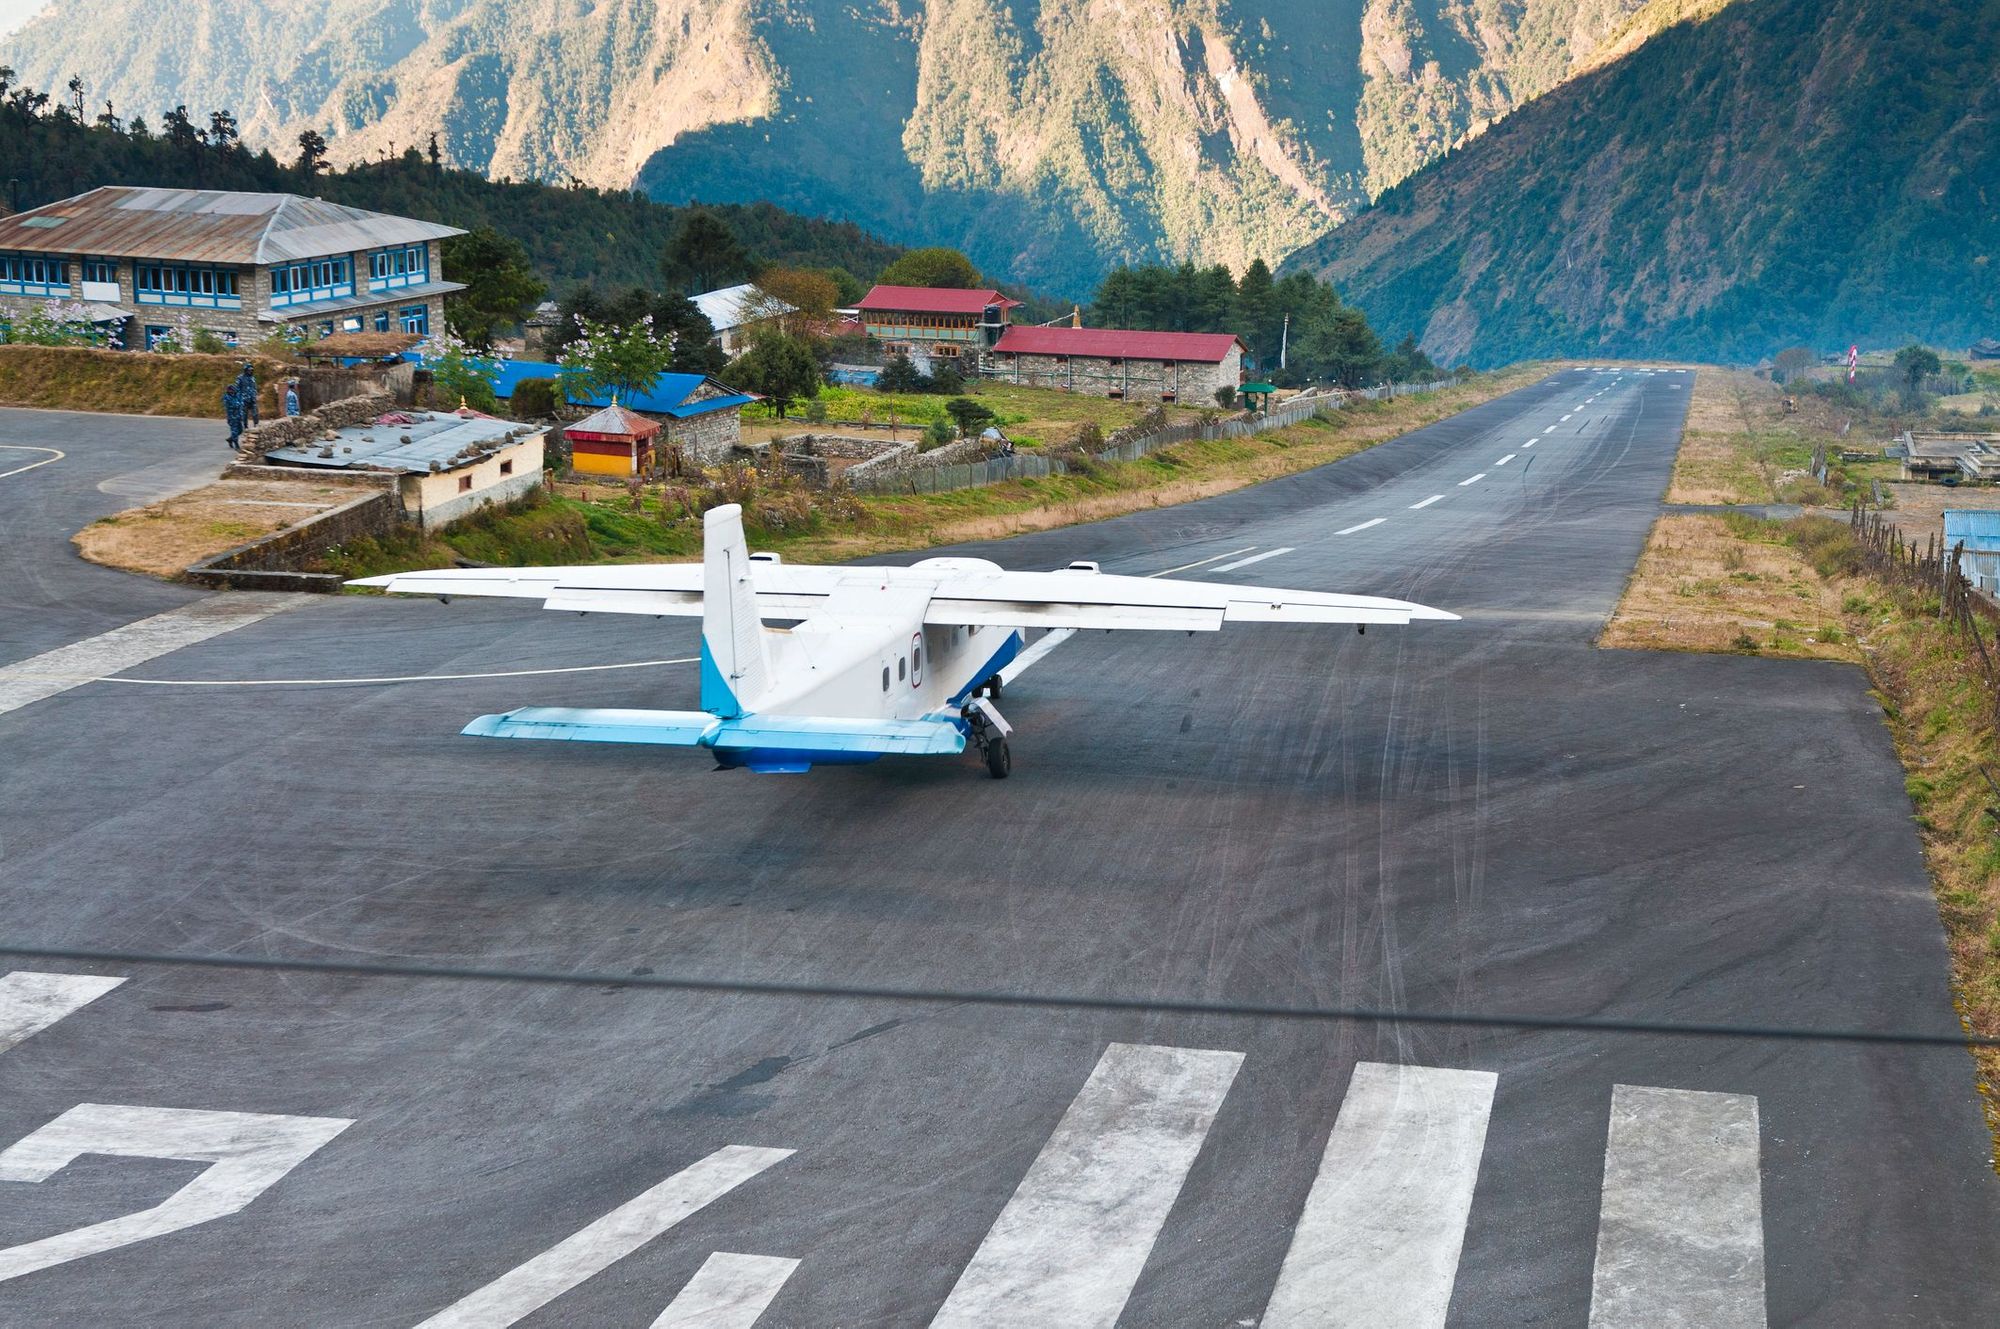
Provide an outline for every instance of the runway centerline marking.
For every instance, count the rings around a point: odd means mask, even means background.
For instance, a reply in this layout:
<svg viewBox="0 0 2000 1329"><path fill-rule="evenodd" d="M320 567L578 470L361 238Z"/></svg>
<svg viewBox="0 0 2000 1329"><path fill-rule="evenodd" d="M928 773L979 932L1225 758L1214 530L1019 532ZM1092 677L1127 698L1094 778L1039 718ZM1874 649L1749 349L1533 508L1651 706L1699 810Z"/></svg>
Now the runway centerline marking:
<svg viewBox="0 0 2000 1329"><path fill-rule="evenodd" d="M126 978L17 970L0 977L0 1053L10 1049L124 983Z"/></svg>
<svg viewBox="0 0 2000 1329"><path fill-rule="evenodd" d="M1523 449L1533 448L1539 441L1539 438L1528 441L1522 445Z"/></svg>
<svg viewBox="0 0 2000 1329"><path fill-rule="evenodd" d="M1758 1105L1754 1096L1616 1084L1613 1088L1589 1324L1594 1329L1635 1329L1643 1325L1701 1325L1710 1329L1763 1329L1766 1322Z"/></svg>
<svg viewBox="0 0 2000 1329"><path fill-rule="evenodd" d="M800 1263L799 1259L717 1252L711 1254L660 1316L653 1321L649 1329L751 1329Z"/></svg>
<svg viewBox="0 0 2000 1329"><path fill-rule="evenodd" d="M1385 1325L1424 1329L1445 1324L1486 1137L1497 1076L1491 1072L1361 1062L1356 1066L1261 1325L1266 1329L1367 1329Z"/></svg>
<svg viewBox="0 0 2000 1329"><path fill-rule="evenodd" d="M1229 572L1261 562L1294 551L1294 547L1279 547L1212 568L1213 572Z"/></svg>
<svg viewBox="0 0 2000 1329"><path fill-rule="evenodd" d="M1338 531L1334 534L1342 536L1355 533L1383 524L1388 519L1384 518L1375 518L1351 526Z"/></svg>
<svg viewBox="0 0 2000 1329"><path fill-rule="evenodd" d="M4 471L0 471L0 479L20 474L64 459L67 454L57 449L25 445L0 444L0 450L8 450L30 452L38 452L52 454L39 461L34 462Z"/></svg>
<svg viewBox="0 0 2000 1329"><path fill-rule="evenodd" d="M699 1210L793 1154L793 1150L730 1145L717 1150L627 1202L540 1254L422 1322L416 1329L505 1329L637 1250Z"/></svg>
<svg viewBox="0 0 2000 1329"><path fill-rule="evenodd" d="M1233 556L1247 553L1256 548L1255 546L1247 546L1242 548L1179 566L1143 575L1148 579L1162 577L1204 566Z"/></svg>
<svg viewBox="0 0 2000 1329"><path fill-rule="evenodd" d="M1573 418L1574 412L1564 415L1558 423L1567 422Z"/></svg>
<svg viewBox="0 0 2000 1329"><path fill-rule="evenodd" d="M1474 475L1460 482L1458 487L1466 487L1486 477L1486 473L1482 472Z"/></svg>
<svg viewBox="0 0 2000 1329"><path fill-rule="evenodd" d="M305 594L230 592L209 597L111 630L94 637L40 654L0 672L0 716L72 689L90 678L114 674L158 657L255 623L315 598Z"/></svg>
<svg viewBox="0 0 2000 1329"><path fill-rule="evenodd" d="M1410 510L1420 510L1438 502L1447 496L1441 493L1431 496L1417 503L1410 505Z"/></svg>
<svg viewBox="0 0 2000 1329"><path fill-rule="evenodd" d="M1496 467L1505 465L1509 463L1517 457L1518 453L1510 453L1497 460L1494 464Z"/></svg>
<svg viewBox="0 0 2000 1329"><path fill-rule="evenodd" d="M1108 1047L1000 1214L933 1321L931 1329L1113 1329L1244 1058L1236 1052L1113 1043Z"/></svg>

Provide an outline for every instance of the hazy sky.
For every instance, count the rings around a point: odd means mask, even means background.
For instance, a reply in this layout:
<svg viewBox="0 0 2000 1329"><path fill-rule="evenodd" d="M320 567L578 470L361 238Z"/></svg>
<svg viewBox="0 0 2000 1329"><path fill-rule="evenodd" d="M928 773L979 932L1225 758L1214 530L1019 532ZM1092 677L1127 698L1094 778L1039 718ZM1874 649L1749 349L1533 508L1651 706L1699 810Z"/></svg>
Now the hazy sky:
<svg viewBox="0 0 2000 1329"><path fill-rule="evenodd" d="M29 19L48 6L53 0L0 0L0 37L8 34L19 28Z"/></svg>

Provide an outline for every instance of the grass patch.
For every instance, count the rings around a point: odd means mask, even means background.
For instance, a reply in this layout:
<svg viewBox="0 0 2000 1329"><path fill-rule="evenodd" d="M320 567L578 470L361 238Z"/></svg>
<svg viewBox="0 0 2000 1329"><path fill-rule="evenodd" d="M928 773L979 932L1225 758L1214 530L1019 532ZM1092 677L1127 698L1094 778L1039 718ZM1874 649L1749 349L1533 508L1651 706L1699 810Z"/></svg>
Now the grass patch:
<svg viewBox="0 0 2000 1329"><path fill-rule="evenodd" d="M93 349L0 345L0 404L36 408L152 415L222 418L221 391L237 376L245 357L238 355L175 355ZM253 357L260 388L262 412L266 420L277 417L276 386L293 366Z"/></svg>

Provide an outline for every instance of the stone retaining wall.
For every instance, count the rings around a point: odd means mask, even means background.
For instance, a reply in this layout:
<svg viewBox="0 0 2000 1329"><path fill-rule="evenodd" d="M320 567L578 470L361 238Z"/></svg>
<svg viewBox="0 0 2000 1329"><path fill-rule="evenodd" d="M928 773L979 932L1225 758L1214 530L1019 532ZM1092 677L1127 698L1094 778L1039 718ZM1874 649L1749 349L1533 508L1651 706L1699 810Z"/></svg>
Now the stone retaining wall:
<svg viewBox="0 0 2000 1329"><path fill-rule="evenodd" d="M369 423L395 408L393 398L386 391L372 390L364 394L333 402L297 417L280 417L245 432L241 439L243 461L260 458L273 449L291 446L320 438L326 431Z"/></svg>
<svg viewBox="0 0 2000 1329"><path fill-rule="evenodd" d="M362 496L267 537L221 552L188 568L183 579L198 585L240 589L338 591L343 579L337 575L303 571L308 564L331 548L364 536L381 536L394 532L401 523L401 508L393 492L385 491Z"/></svg>

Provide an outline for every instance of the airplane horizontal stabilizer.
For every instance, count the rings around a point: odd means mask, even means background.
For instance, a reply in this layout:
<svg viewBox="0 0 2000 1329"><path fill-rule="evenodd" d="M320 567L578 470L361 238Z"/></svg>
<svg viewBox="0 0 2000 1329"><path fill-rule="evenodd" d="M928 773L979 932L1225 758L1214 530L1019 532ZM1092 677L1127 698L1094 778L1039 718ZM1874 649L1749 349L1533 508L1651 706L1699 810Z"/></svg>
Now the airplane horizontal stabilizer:
<svg viewBox="0 0 2000 1329"><path fill-rule="evenodd" d="M708 747L720 754L758 766L762 754L789 754L806 761L854 760L886 755L936 755L963 752L966 740L958 724L946 717L911 719L752 715L725 719L705 712L546 707L532 707L476 718L461 731L465 736Z"/></svg>
<svg viewBox="0 0 2000 1329"><path fill-rule="evenodd" d="M717 717L703 712L545 707L530 707L476 718L461 731L465 736L697 746L723 722Z"/></svg>

